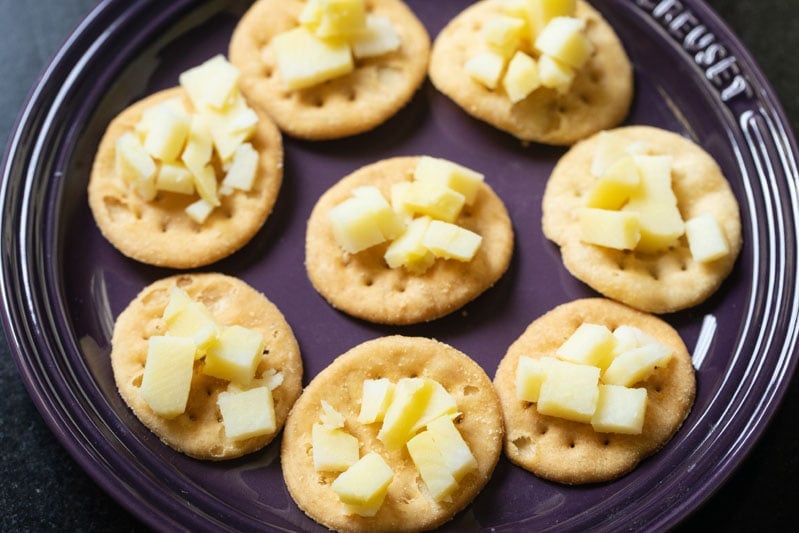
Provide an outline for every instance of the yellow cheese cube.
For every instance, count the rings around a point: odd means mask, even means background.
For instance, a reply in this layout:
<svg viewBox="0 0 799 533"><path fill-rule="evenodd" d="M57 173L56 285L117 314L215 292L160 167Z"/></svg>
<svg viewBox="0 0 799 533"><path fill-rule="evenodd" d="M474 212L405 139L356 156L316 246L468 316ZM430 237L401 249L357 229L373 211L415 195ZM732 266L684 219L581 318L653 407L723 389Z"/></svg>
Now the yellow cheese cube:
<svg viewBox="0 0 799 533"><path fill-rule="evenodd" d="M364 30L366 26L366 13L364 0L319 0L321 15L317 24L313 30L315 35L321 38L340 37L349 38Z"/></svg>
<svg viewBox="0 0 799 533"><path fill-rule="evenodd" d="M168 324L173 321L175 317L189 306L194 301L184 290L174 285L170 290L169 299L162 314L162 317Z"/></svg>
<svg viewBox="0 0 799 533"><path fill-rule="evenodd" d="M223 55L219 54L201 64L182 73L179 77L179 83L187 92L196 110L206 107L216 109L222 109L227 106L238 93L238 82L240 74L237 68L229 62Z"/></svg>
<svg viewBox="0 0 799 533"><path fill-rule="evenodd" d="M307 0L298 18L300 24L306 27L312 32L318 26L321 21L323 14L322 4L323 0Z"/></svg>
<svg viewBox="0 0 799 533"><path fill-rule="evenodd" d="M658 342L653 337L636 327L623 324L613 330L613 334L616 339L616 344L613 351L613 358L626 351L651 343Z"/></svg>
<svg viewBox="0 0 799 533"><path fill-rule="evenodd" d="M554 359L550 357L534 358L525 356L521 356L518 361L516 373L516 395L519 400L535 403L538 401L541 386L546 376L546 365L550 363Z"/></svg>
<svg viewBox="0 0 799 533"><path fill-rule="evenodd" d="M165 107L174 113L184 117L190 121L190 113L186 108L181 97L173 97L153 107L146 108L142 113L141 117L138 122L134 125L134 131L143 143L150 129L153 117L160 112L160 107Z"/></svg>
<svg viewBox="0 0 799 533"><path fill-rule="evenodd" d="M248 385L253 379L264 349L264 340L261 332L236 325L225 328L208 346L205 357L204 374L223 379L242 385Z"/></svg>
<svg viewBox="0 0 799 533"><path fill-rule="evenodd" d="M602 130L597 137L597 146L592 160L591 171L592 175L596 176L600 176L605 173L608 168L622 158L633 155L645 155L648 150L648 144L642 141L631 143L619 136Z"/></svg>
<svg viewBox="0 0 799 533"><path fill-rule="evenodd" d="M482 31L482 35L485 42L489 49L497 53L505 58L510 58L515 52L521 48L527 27L526 23L522 19L511 16L499 15L492 17L485 21Z"/></svg>
<svg viewBox="0 0 799 533"><path fill-rule="evenodd" d="M430 217L418 217L409 223L404 233L391 243L384 254L384 258L389 267L396 268L405 267L411 272L419 274L423 273L435 262L435 255L422 243L425 233L431 221Z"/></svg>
<svg viewBox="0 0 799 533"><path fill-rule="evenodd" d="M244 390L233 390L229 389L220 393L217 400L221 415L226 437L232 440L241 440L262 435L273 434L277 429L272 392L268 387L262 386Z"/></svg>
<svg viewBox="0 0 799 533"><path fill-rule="evenodd" d="M694 260L702 263L715 261L715 260L725 256L729 253L729 246L716 217L711 214L705 214L693 218L685 222L685 231L691 253Z"/></svg>
<svg viewBox="0 0 799 533"><path fill-rule="evenodd" d="M328 218L331 224L331 230L336 241L347 253L356 253L381 243L386 240L379 227L375 222L372 211L366 202L358 198L351 197L338 204L328 212Z"/></svg>
<svg viewBox="0 0 799 533"><path fill-rule="evenodd" d="M396 213L377 187L371 186L362 186L352 190L352 196L356 198L363 199L370 207L373 214L374 220L386 240L391 240L396 238L404 232L406 227L403 218Z"/></svg>
<svg viewBox="0 0 799 533"><path fill-rule="evenodd" d="M640 234L640 239L635 248L638 251L645 253L656 253L667 249L676 243L679 238L685 231L685 225L677 206L669 201L663 202L654 201L650 202L631 199L629 203L624 207L622 211L635 213L637 216Z"/></svg>
<svg viewBox="0 0 799 533"><path fill-rule="evenodd" d="M590 420L594 431L606 433L638 434L642 432L646 410L647 390L643 388L629 388L616 385L600 384L596 411Z"/></svg>
<svg viewBox="0 0 799 533"><path fill-rule="evenodd" d="M556 349L556 356L563 360L586 365L591 365L604 368L610 363L612 353L616 340L611 331L604 325L588 323L582 323L570 336L567 340Z"/></svg>
<svg viewBox="0 0 799 533"><path fill-rule="evenodd" d="M183 413L185 409L190 389L194 362L195 346L191 339L181 337L153 336L148 339L148 349L140 391L142 398L157 415L166 418L173 418Z"/></svg>
<svg viewBox="0 0 799 533"><path fill-rule="evenodd" d="M230 161L239 147L252 137L257 125L258 118L256 113L248 106L243 98L239 97L235 99L233 103L225 109L217 111L212 109L204 110L202 116L207 121L214 147L221 161L225 163Z"/></svg>
<svg viewBox="0 0 799 533"><path fill-rule="evenodd" d="M666 366L673 356L673 349L656 341L628 351L616 356L601 376L604 383L629 387L648 378L657 367Z"/></svg>
<svg viewBox="0 0 799 533"><path fill-rule="evenodd" d="M538 412L544 415L553 416L584 423L589 422L596 409L600 371L598 367L573 363L560 360L555 360L547 366L545 379L541 386L537 406Z"/></svg>
<svg viewBox="0 0 799 533"><path fill-rule="evenodd" d="M222 182L223 187L245 191L252 190L257 174L259 159L259 154L250 143L243 143L236 150L233 157L232 162Z"/></svg>
<svg viewBox="0 0 799 533"><path fill-rule="evenodd" d="M539 78L542 86L555 90L561 93L567 92L576 74L575 70L570 66L546 54L539 56L538 65Z"/></svg>
<svg viewBox="0 0 799 533"><path fill-rule="evenodd" d="M323 426L330 429L343 428L345 424L345 420L343 415L329 404L326 400L321 401L322 410L320 414L320 421Z"/></svg>
<svg viewBox="0 0 799 533"><path fill-rule="evenodd" d="M156 197L155 177L157 169L155 162L134 133L127 132L115 140L115 172L124 182L128 183L139 196L147 202Z"/></svg>
<svg viewBox="0 0 799 533"><path fill-rule="evenodd" d="M444 451L438 448L430 431L425 431L415 436L407 442L407 449L410 456L421 476L432 498L438 502L443 501L454 492L458 484L447 465L444 458Z"/></svg>
<svg viewBox="0 0 799 533"><path fill-rule="evenodd" d="M511 102L515 103L525 99L531 93L541 85L537 62L532 57L521 51L517 51L510 60L507 70L502 80L502 84Z"/></svg>
<svg viewBox="0 0 799 533"><path fill-rule="evenodd" d="M580 230L580 237L583 242L600 246L622 250L632 250L638 245L641 235L638 213L584 207L577 210L577 214Z"/></svg>
<svg viewBox="0 0 799 533"><path fill-rule="evenodd" d="M406 181L400 181L402 182L395 183L391 185L390 194L390 203L393 210L407 219L412 218L413 212L411 208L407 206L406 201L407 194L412 182Z"/></svg>
<svg viewBox="0 0 799 533"><path fill-rule="evenodd" d="M437 418L427 424L427 430L432 436L436 446L441 452L447 466L455 480L459 481L467 474L478 466L475 458L468 445L450 416L445 415Z"/></svg>
<svg viewBox="0 0 799 533"><path fill-rule="evenodd" d="M323 40L318 38L304 27L301 26L276 35L271 41L277 61L279 71L285 87L292 90L310 87L325 81L345 75L354 69L354 64L349 44L344 41Z"/></svg>
<svg viewBox="0 0 799 533"><path fill-rule="evenodd" d="M367 15L365 29L353 36L350 40L353 56L357 59L376 57L399 50L401 43L400 38L393 26L389 18Z"/></svg>
<svg viewBox="0 0 799 533"><path fill-rule="evenodd" d="M331 485L332 490L336 493L341 501L351 506L349 510L354 513L363 516L372 516L376 513L383 501L389 485L393 479L394 473L381 456L371 451L337 477Z"/></svg>
<svg viewBox="0 0 799 533"><path fill-rule="evenodd" d="M195 301L191 301L183 308L169 319L166 320L167 324L167 335L191 338L197 348L197 358L202 357L207 347L216 337L219 331L219 327L211 314L202 303Z"/></svg>
<svg viewBox="0 0 799 533"><path fill-rule="evenodd" d="M432 381L420 378L402 378L396 384L393 398L385 414L383 423L376 437L385 445L388 450L398 450L407 442L412 435L411 430L424 412L433 391Z"/></svg>
<svg viewBox="0 0 799 533"><path fill-rule="evenodd" d="M185 207L184 211L195 223L202 225L206 221L215 208L215 207L201 198Z"/></svg>
<svg viewBox="0 0 799 533"><path fill-rule="evenodd" d="M531 42L535 42L536 37L551 20L557 17L573 17L576 12L576 0L529 0L528 19L531 32Z"/></svg>
<svg viewBox="0 0 799 533"><path fill-rule="evenodd" d="M482 237L476 233L456 225L438 220L432 220L423 236L422 243L434 256L449 259L467 262L473 259L482 242Z"/></svg>
<svg viewBox="0 0 799 533"><path fill-rule="evenodd" d="M189 121L187 117L173 111L167 106L162 105L157 107L150 120L150 126L144 140L144 147L151 156L162 161L173 162L177 160L183 150L189 131Z"/></svg>
<svg viewBox="0 0 799 533"><path fill-rule="evenodd" d="M427 156L421 156L414 171L414 179L422 181L427 180L438 183L463 195L465 205L473 205L478 195L484 179L484 175L466 167L444 159Z"/></svg>
<svg viewBox="0 0 799 533"><path fill-rule="evenodd" d="M581 68L588 60L595 49L584 33L585 21L577 18L560 16L551 19L541 31L535 41L534 47L540 52L550 56L575 69Z"/></svg>
<svg viewBox="0 0 799 533"><path fill-rule="evenodd" d="M597 181L589 192L585 202L585 207L616 210L621 208L637 191L641 182L637 166L633 158L629 156L624 156L604 170Z"/></svg>
<svg viewBox="0 0 799 533"><path fill-rule="evenodd" d="M459 215L465 203L464 195L446 186L431 180L417 180L412 182L405 193L404 208L420 215L426 215L432 218L447 222L454 222Z"/></svg>
<svg viewBox="0 0 799 533"><path fill-rule="evenodd" d="M487 88L492 90L497 87L501 79L505 66L506 59L501 55L491 50L486 50L475 55L468 59L464 65L465 72L473 79Z"/></svg>
<svg viewBox="0 0 799 533"><path fill-rule="evenodd" d="M361 406L357 421L364 424L369 424L383 420L386 411L393 397L394 387L394 383L386 378L381 378L377 379L370 379L364 380L362 387L362 393Z"/></svg>
<svg viewBox="0 0 799 533"><path fill-rule="evenodd" d="M429 380L433 389L432 393L424 410L416 422L412 427L410 432L413 434L425 427L431 421L445 415L454 415L457 411L457 404L455 400L439 382L428 378L422 378Z"/></svg>
<svg viewBox="0 0 799 533"><path fill-rule="evenodd" d="M677 199L673 191L671 173L673 160L671 156L665 155L633 155L633 159L638 169L640 180L640 185L633 199L639 202L659 202L677 204Z"/></svg>
<svg viewBox="0 0 799 533"><path fill-rule="evenodd" d="M357 438L341 428L330 428L320 424L313 424L312 429L312 449L314 469L319 472L324 471L343 472L359 460L359 442Z"/></svg>
<svg viewBox="0 0 799 533"><path fill-rule="evenodd" d="M200 115L193 115L191 121L186 144L181 156L181 160L188 169L193 175L202 174L205 167L209 165L213 152L213 142L209 124L206 118Z"/></svg>
<svg viewBox="0 0 799 533"><path fill-rule="evenodd" d="M192 173L194 186L201 198L213 207L221 205L218 194L218 184L215 172L213 166L209 164L202 168L199 173Z"/></svg>
<svg viewBox="0 0 799 533"><path fill-rule="evenodd" d="M158 190L172 192L187 195L192 195L195 191L193 178L190 171L183 165L178 163L163 163L160 167L156 176L155 185Z"/></svg>

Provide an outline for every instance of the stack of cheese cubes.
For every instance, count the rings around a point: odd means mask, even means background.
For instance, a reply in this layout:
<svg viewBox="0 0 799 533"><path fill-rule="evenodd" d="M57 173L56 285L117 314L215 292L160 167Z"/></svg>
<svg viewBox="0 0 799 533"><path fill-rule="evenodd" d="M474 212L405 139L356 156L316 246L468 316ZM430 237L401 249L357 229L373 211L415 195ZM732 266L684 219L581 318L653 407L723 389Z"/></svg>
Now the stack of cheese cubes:
<svg viewBox="0 0 799 533"><path fill-rule="evenodd" d="M556 350L555 357L534 358L523 356L519 358L516 375L517 396L519 400L535 403L540 414L591 424L595 431L628 434L641 434L646 410L647 389L633 386L645 380L659 367L666 367L673 356L673 349L661 343L643 331L632 326L621 325L611 332L605 325L584 323Z"/></svg>
<svg viewBox="0 0 799 533"><path fill-rule="evenodd" d="M467 73L479 83L492 90L502 86L511 102L515 103L525 99L531 93L541 87L563 92L568 91L578 70L584 66L594 51L594 47L585 34L585 21L575 17L576 0L504 0L503 9L504 13L487 20L483 28L483 50L469 58L464 66Z"/></svg>
<svg viewBox="0 0 799 533"><path fill-rule="evenodd" d="M464 476L477 467L476 459L452 420L458 416L456 402L441 384L430 378L403 378L395 383L386 378L365 380L358 422L365 425L381 423L377 437L391 453L406 448L433 499L438 502L448 499ZM373 451L359 458L359 440L346 431L344 417L323 401L321 421L313 426L312 439L314 466L317 471L342 472L330 486L351 513L363 516L374 516L381 506L394 475L390 467L379 453Z"/></svg>
<svg viewBox="0 0 799 533"><path fill-rule="evenodd" d="M180 83L189 97L194 110L188 110L179 96L145 110L133 131L124 134L116 140L115 151L116 172L144 201L153 201L160 192L184 195L188 198L199 195L198 199L186 208L187 214L198 223L203 223L216 206L220 206L220 195L232 194L234 190L250 191L256 178L259 155L248 140L253 136L258 120L257 114L248 106L238 87L239 71L222 56L218 55L180 75ZM219 184L216 165L220 165L225 175Z"/></svg>
<svg viewBox="0 0 799 533"><path fill-rule="evenodd" d="M169 302L162 315L167 327L164 335L153 336L148 339L148 349L141 387L141 397L157 415L166 418L174 418L184 413L191 388L195 362L204 358L201 373L229 382L227 390L220 393L217 399L227 437L233 441L276 432L276 423L272 391L282 383L282 374L271 369L256 379L256 371L263 355L264 341L260 332L236 325L224 327L217 323L207 308L201 302L193 300L183 289L175 287L171 290Z"/></svg>
<svg viewBox="0 0 799 533"><path fill-rule="evenodd" d="M366 14L364 0L308 0L299 18L300 25L277 35L271 42L280 74L285 87L290 90L308 88L352 72L355 68L355 61L380 56L397 50L400 46L399 36L388 18Z"/></svg>
<svg viewBox="0 0 799 533"><path fill-rule="evenodd" d="M422 156L415 169L412 181L402 181L391 186L390 203L375 186L363 186L353 190L351 197L336 205L328 214L334 237L344 251L353 254L385 242L390 242L383 257L390 268L404 267L414 273L422 274L439 258L471 262L482 241L481 236L454 223L465 206L474 205L484 178L482 174L444 159Z"/></svg>
<svg viewBox="0 0 799 533"><path fill-rule="evenodd" d="M584 205L577 213L582 240L587 243L622 250L633 250L644 253L658 253L673 247L684 234L687 238L692 257L699 262L710 262L729 254L729 247L716 217L709 213L684 221L680 212L677 198L672 187L672 156L646 154L647 146L641 143L628 143L609 133L601 132L599 137L591 171L596 179L586 198Z"/></svg>

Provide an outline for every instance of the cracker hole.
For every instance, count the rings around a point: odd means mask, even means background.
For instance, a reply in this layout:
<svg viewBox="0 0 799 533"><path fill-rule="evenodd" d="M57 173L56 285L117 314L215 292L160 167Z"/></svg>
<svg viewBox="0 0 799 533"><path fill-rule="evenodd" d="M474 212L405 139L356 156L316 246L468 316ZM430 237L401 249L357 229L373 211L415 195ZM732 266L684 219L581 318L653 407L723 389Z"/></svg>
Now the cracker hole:
<svg viewBox="0 0 799 533"><path fill-rule="evenodd" d="M197 421L197 417L195 413L193 412L187 412L186 414L188 419L192 422L196 422Z"/></svg>
<svg viewBox="0 0 799 533"><path fill-rule="evenodd" d="M548 433L549 427L546 425L539 425L537 428L537 430L538 434L543 436L544 435Z"/></svg>
<svg viewBox="0 0 799 533"><path fill-rule="evenodd" d="M367 287L370 287L374 285L374 279L371 278L371 277L367 277L362 280L363 285Z"/></svg>
<svg viewBox="0 0 799 533"><path fill-rule="evenodd" d="M348 101L352 102L356 100L357 98L357 92L353 90L349 92L348 92L346 96Z"/></svg>
<svg viewBox="0 0 799 533"><path fill-rule="evenodd" d="M212 396L213 392L213 389L210 387L206 387L205 392L208 397Z"/></svg>
<svg viewBox="0 0 799 533"><path fill-rule="evenodd" d="M478 387L477 387L470 385L466 385L463 389L463 395L465 396L469 396L475 394L479 391Z"/></svg>
<svg viewBox="0 0 799 533"><path fill-rule="evenodd" d="M605 438L603 442L604 447L605 446L609 446L611 443L610 439L609 438Z"/></svg>
<svg viewBox="0 0 799 533"><path fill-rule="evenodd" d="M531 448L532 444L532 440L528 436L524 436L513 439L512 443L514 447L522 453Z"/></svg>
<svg viewBox="0 0 799 533"><path fill-rule="evenodd" d="M137 388L140 388L142 383L143 378L143 374L138 374L140 375L135 376L131 382L132 385Z"/></svg>
<svg viewBox="0 0 799 533"><path fill-rule="evenodd" d="M590 94L586 93L580 93L578 97L581 103L589 107L592 103L592 99Z"/></svg>
<svg viewBox="0 0 799 533"><path fill-rule="evenodd" d="M604 76L601 70L591 69L588 74L590 81L596 84L598 84L602 82Z"/></svg>
<svg viewBox="0 0 799 533"><path fill-rule="evenodd" d="M215 445L211 448L210 452L211 456L221 456L223 453L223 449L220 445Z"/></svg>

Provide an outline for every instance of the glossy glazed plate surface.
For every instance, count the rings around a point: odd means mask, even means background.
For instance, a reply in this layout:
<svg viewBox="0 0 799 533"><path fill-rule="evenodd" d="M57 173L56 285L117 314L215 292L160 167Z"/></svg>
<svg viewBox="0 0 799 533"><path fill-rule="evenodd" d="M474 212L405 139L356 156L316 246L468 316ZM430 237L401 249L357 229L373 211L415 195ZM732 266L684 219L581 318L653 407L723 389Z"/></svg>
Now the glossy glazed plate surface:
<svg viewBox="0 0 799 533"><path fill-rule="evenodd" d="M40 412L63 444L102 487L149 525L160 528L322 530L294 506L282 482L277 443L258 453L227 463L198 462L171 451L142 426L116 393L108 357L112 321L143 286L174 271L140 265L123 257L102 238L89 212L85 192L94 151L106 125L124 107L149 93L177 84L177 74L216 53L225 53L230 33L249 2L234 0L156 2L105 1L85 20L51 64L32 97L11 142L2 188L2 266L5 327L23 379ZM405 110L373 132L341 141L310 143L286 139L285 181L275 211L263 229L242 251L206 269L240 277L265 294L282 310L301 344L306 383L338 355L363 340L394 333L435 337L471 355L492 376L505 350L533 319L560 303L595 294L564 271L557 248L541 235L540 204L546 178L564 149L523 144L472 119L426 83ZM771 91L747 52L701 1L599 0L592 2L616 28L636 69L636 97L626 124L649 124L675 131L694 139L714 156L729 179L741 207L745 246L734 272L714 297L697 308L663 317L678 329L694 356L699 391L692 415L667 447L617 482L583 487L566 487L542 481L501 459L489 486L445 529L664 528L676 523L717 489L756 441L784 392L796 364L797 319L796 272L797 233L796 146ZM425 325L385 328L354 320L332 310L312 289L303 269L304 224L317 197L333 183L359 166L387 157L421 153L448 158L481 171L506 203L516 231L516 248L510 270L492 289L457 313ZM447 21L469 3L461 0L408 1L434 37Z"/></svg>

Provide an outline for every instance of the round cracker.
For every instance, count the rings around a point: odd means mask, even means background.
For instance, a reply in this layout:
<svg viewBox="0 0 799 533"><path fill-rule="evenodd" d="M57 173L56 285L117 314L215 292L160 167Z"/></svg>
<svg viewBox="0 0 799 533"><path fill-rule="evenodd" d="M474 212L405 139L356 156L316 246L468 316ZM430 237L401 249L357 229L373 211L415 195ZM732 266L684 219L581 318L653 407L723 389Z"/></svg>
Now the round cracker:
<svg viewBox="0 0 799 533"><path fill-rule="evenodd" d="M502 450L503 428L500 407L490 379L479 365L465 354L441 342L419 337L389 336L362 343L337 358L307 386L293 408L286 423L282 444L281 461L286 484L297 505L314 520L332 529L344 531L416 531L434 528L449 520L474 499L490 478ZM377 438L380 423L365 425L358 422L363 380L385 378L394 382L406 377L427 377L439 382L455 400L461 414L455 424L477 460L477 469L464 476L450 501L436 503L430 498L406 449L389 452ZM379 453L395 473L383 504L373 518L345 514L344 505L330 487L337 474L326 472L316 472L313 465L311 433L313 424L320 422L321 401L325 401L345 417L345 429L359 439L361 457L370 452Z"/></svg>
<svg viewBox="0 0 799 533"><path fill-rule="evenodd" d="M487 184L483 184L474 204L466 207L455 223L482 236L482 243L474 258L468 262L438 259L424 274L414 274L403 268L392 269L385 263L384 256L388 243L375 246L355 254L345 253L335 240L327 214L333 207L349 197L353 189L366 185L374 185L389 199L391 184L412 180L419 156L386 159L361 168L344 178L323 194L317 202L308 221L306 237L306 268L313 286L334 307L348 314L371 322L391 324L412 324L436 319L461 307L492 286L507 270L513 250L513 230L509 216L502 201Z"/></svg>
<svg viewBox="0 0 799 533"><path fill-rule="evenodd" d="M271 442L284 424L292 405L301 393L303 368L298 344L289 325L275 305L263 295L241 280L218 273L183 274L156 281L141 291L116 320L112 340L111 362L115 380L120 395L140 421L170 447L194 458L216 460L230 459L257 451ZM155 414L139 394L150 336L164 334L166 327L162 314L168 302L171 287L179 287L208 308L217 322L224 326L238 325L261 332L264 339L264 353L256 371L256 378L262 377L267 370L273 369L283 375L283 382L272 391L277 429L275 433L238 440L226 439L217 403L218 394L228 389L228 381L208 376L202 373L203 360L195 362L190 392L185 413L170 420Z"/></svg>
<svg viewBox="0 0 799 533"><path fill-rule="evenodd" d="M471 57L485 50L482 34L484 24L493 17L503 14L503 0L482 0L470 6L454 18L440 33L434 41L430 62L429 75L435 87L471 115L523 140L555 145L569 145L598 131L618 125L627 115L633 96L633 80L631 64L621 43L612 28L597 11L581 0L577 4L576 17L585 20L587 36L595 47L595 51L584 67L578 71L570 89L565 94L543 87L534 91L526 98L514 104L510 100L502 87L491 90L474 80L464 69L464 65Z"/></svg>
<svg viewBox="0 0 799 533"><path fill-rule="evenodd" d="M425 79L429 57L430 39L424 26L408 7L400 0L365 0L367 14L389 18L401 41L400 49L374 58L356 60L355 69L348 74L305 89L288 90L284 86L270 42L276 35L299 25L299 17L305 3L300 0L258 0L243 16L233 33L229 47L230 61L241 70L240 84L249 101L267 111L284 133L295 137L313 140L341 138L370 130L386 121L406 105Z"/></svg>
<svg viewBox="0 0 799 533"><path fill-rule="evenodd" d="M498 367L493 383L500 398L506 429L505 452L510 461L542 478L566 484L581 484L608 481L628 473L642 460L660 450L679 429L690 412L694 402L696 383L691 357L678 333L662 319L630 308L614 301L597 298L578 300L558 306L533 322L510 347ZM604 325L612 330L621 325L637 327L674 350L673 358L666 367L658 367L648 379L634 385L647 389L647 403L643 432L638 435L603 433L595 432L591 425L539 414L534 404L520 400L516 397L516 372L519 356L537 358L555 355L555 351L583 323Z"/></svg>
<svg viewBox="0 0 799 533"><path fill-rule="evenodd" d="M171 268L193 268L210 264L231 254L246 244L263 225L273 208L281 186L283 174L283 146L280 132L268 116L259 110L257 128L250 142L259 154L257 174L252 191L235 191L229 195L220 197L221 205L214 210L203 224L198 224L185 213L185 208L198 199L198 195L186 195L160 191L154 201L146 202L115 174L115 142L122 135L133 130L145 110L175 97L180 97L188 110L194 109L183 88L175 87L151 95L125 109L109 125L98 147L88 186L89 204L95 220L102 233L114 247L127 256L144 263Z"/></svg>
<svg viewBox="0 0 799 533"><path fill-rule="evenodd" d="M619 136L630 142L644 141L650 148L650 154L672 155L672 185L683 221L708 212L715 216L730 247L729 255L709 263L700 263L693 260L685 236L681 237L676 245L661 253L649 254L611 249L582 242L577 215L585 194L591 189L596 179L590 171L599 136L594 136L573 146L558 162L547 184L542 202L544 235L559 245L564 265L576 277L604 295L644 311L659 313L673 312L699 304L715 292L732 269L741 248L741 225L738 204L728 182L714 159L696 144L674 133L648 126L632 126L613 130L606 133Z"/></svg>

